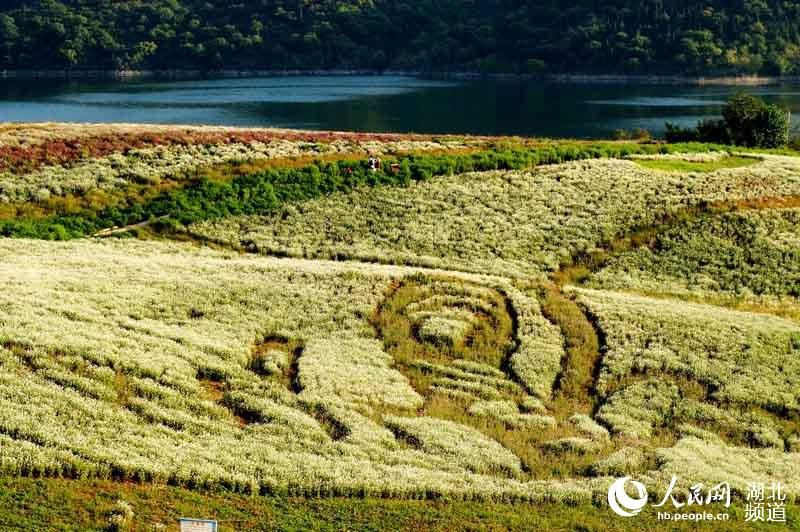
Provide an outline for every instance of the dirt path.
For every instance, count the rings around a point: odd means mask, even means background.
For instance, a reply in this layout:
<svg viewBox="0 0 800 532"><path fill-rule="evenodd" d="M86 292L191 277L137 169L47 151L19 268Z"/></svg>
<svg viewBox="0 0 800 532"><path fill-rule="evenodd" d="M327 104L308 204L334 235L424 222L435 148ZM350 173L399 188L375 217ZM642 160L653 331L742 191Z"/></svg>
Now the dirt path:
<svg viewBox="0 0 800 532"><path fill-rule="evenodd" d="M139 229L149 228L153 223L167 218L167 216L163 216L154 220L150 220L142 222L121 227L115 227L104 229L92 235L92 238L103 238L128 232Z"/></svg>

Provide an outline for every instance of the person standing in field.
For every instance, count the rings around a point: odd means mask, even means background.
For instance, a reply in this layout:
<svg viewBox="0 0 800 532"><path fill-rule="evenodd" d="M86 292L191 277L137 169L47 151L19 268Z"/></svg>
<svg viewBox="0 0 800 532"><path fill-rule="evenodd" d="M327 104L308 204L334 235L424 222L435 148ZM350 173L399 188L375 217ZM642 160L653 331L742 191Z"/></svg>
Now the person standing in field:
<svg viewBox="0 0 800 532"><path fill-rule="evenodd" d="M372 172L376 171L380 169L381 167L381 159L375 156L370 156L368 160L369 167Z"/></svg>

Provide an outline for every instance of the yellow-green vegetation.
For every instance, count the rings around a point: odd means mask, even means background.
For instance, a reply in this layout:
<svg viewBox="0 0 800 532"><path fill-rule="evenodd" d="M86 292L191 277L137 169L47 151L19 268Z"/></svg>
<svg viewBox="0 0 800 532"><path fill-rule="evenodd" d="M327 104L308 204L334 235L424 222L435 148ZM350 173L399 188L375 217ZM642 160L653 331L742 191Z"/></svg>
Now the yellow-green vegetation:
<svg viewBox="0 0 800 532"><path fill-rule="evenodd" d="M575 433L568 423L561 426L537 397L529 392L539 380L527 380L529 373L521 369L523 360L535 362L542 352L518 349L520 342L527 342L529 338L516 336L529 328L541 329L540 334L550 334L551 341L558 342L557 332L542 321L531 320L525 313L536 312L535 299L509 286L482 286L457 279L437 278L415 275L394 286L373 320L388 352L393 355L396 366L426 400L418 413L433 419L429 423L444 431L453 431L455 426L440 419L472 427L492 440L500 442L516 456L516 462L508 460L495 466L519 478L523 471L536 477L567 476L575 468L566 463L552 464L542 443ZM420 433L392 418L392 429L412 445L424 448L425 442L420 440ZM554 345L557 364L563 355ZM502 452L494 449L493 454L503 456ZM452 453L470 455L464 450L458 453Z"/></svg>
<svg viewBox="0 0 800 532"><path fill-rule="evenodd" d="M530 481L513 462L520 459L509 453L495 475L496 442L479 433L425 414L424 387L416 390L375 334L369 320L393 284L420 278L417 271L397 267L246 257L176 245L129 241L56 243L4 240L2 246L4 291L2 296L0 429L4 472L13 474L106 478L258 493L378 495L410 498L457 497L543 499L552 487L566 500L590 499L593 483L557 484ZM495 307L476 321L495 315L520 344L527 343L528 316L537 317L535 301L520 300L513 312L500 305L514 304L498 295L506 284L502 279L450 274L444 292L457 299L475 297ZM453 362L453 374L438 384L444 390L466 389L464 393L521 394L520 386L489 364L478 364L474 350L468 359ZM468 347L492 344L491 327L484 327L486 344L468 342ZM434 289L445 272L432 272ZM504 349L509 336L500 334L498 348ZM437 307L432 303L415 310L423 313ZM518 316L513 334L509 313Z"/></svg>
<svg viewBox="0 0 800 532"><path fill-rule="evenodd" d="M477 517L499 528L626 528L626 520L608 522L603 502L613 477L631 475L646 483L653 498L662 496L673 474L678 488L729 481L738 502L751 482L780 481L791 500L800 495L800 323L792 312L755 313L743 306L797 309L797 199L800 195L800 159L762 154L748 163L695 172L653 170L631 160L603 159L517 170L430 175L419 181L292 198L255 215L223 217L158 234L159 239L0 240L0 472L0 496L37 498L33 490L63 498L78 485L104 494L82 526L146 524L174 517L175 508L208 508L205 514L244 520L242 527L454 529ZM288 501L346 516L328 521L284 511ZM237 164L241 197L248 197L248 163ZM729 157L713 154L672 154L671 162ZM10 526L25 526L32 518L4 512ZM148 494L159 491L167 509L155 509ZM647 529L654 522L649 508L636 524Z"/></svg>
<svg viewBox="0 0 800 532"><path fill-rule="evenodd" d="M745 310L767 312L795 318L800 317L797 299L800 294L800 208L768 208L725 213L717 216L704 216L682 222L657 235L652 246L631 250L613 258L591 279L591 286L632 291L650 295L676 297L692 301L711 301ZM789 202L774 202L777 207Z"/></svg>
<svg viewBox="0 0 800 532"><path fill-rule="evenodd" d="M600 341L594 327L587 318L584 311L572 300L570 295L562 293L557 286L545 285L541 290L540 298L544 315L559 327L564 338L565 350L560 374L553 390L555 408L562 412L570 410L588 412L596 405L593 387L600 360Z"/></svg>
<svg viewBox="0 0 800 532"><path fill-rule="evenodd" d="M200 492L176 487L127 484L104 481L85 481L15 478L0 478L0 526L8 530L37 530L81 532L104 532L108 530L108 520L120 500L129 504L134 514L132 520L134 530L178 530L175 524L180 517L201 515L219 519L219 531L266 532L277 530L337 532L344 529L448 532L466 528L477 531L521 530L563 532L572 532L576 530L626 532L654 529L674 531L704 530L753 531L752 523L745 523L742 508L732 507L730 522L722 526L717 522L682 522L666 524L656 518L656 509L647 508L635 519L617 519L611 516L608 509L591 504L567 505L556 503L538 504L527 509L513 503L444 501L419 501L361 498L309 498L274 496L252 496L229 493ZM763 527L767 530L800 530L797 505L789 503L787 507L788 524Z"/></svg>
<svg viewBox="0 0 800 532"><path fill-rule="evenodd" d="M684 158L673 156L667 156L647 158L641 157L635 159L639 165L652 169L664 171L689 173L696 172L711 172L722 169L743 167L759 163L758 157L737 155L719 154L715 157L708 157L696 156L688 158Z"/></svg>
<svg viewBox="0 0 800 532"><path fill-rule="evenodd" d="M306 258L343 259L404 264L524 277L556 271L578 253L591 253L635 227L652 225L666 215L691 207L721 201L800 195L800 161L793 157L762 155L762 161L750 166L689 175L651 170L627 160L603 159L547 166L525 171L497 171L448 176L403 187L363 188L306 202L285 204L269 215L229 217L190 225L188 232L202 238L261 253Z"/></svg>
<svg viewBox="0 0 800 532"><path fill-rule="evenodd" d="M689 417L682 421L706 423L712 428L718 422L733 426L741 421L741 430L724 434L732 437L744 432L752 435L754 445L790 448L798 430L794 413L798 411L797 399L800 388L797 353L800 348L800 323L786 319L722 309L712 306L645 298L633 295L585 290L580 289L577 297L597 319L605 335L606 351L596 385L598 396L610 398L610 404L600 408L600 416L611 429L633 438L648 437L654 427L679 428L678 410L685 409ZM648 406L645 420L624 410L646 396L656 397L661 406ZM613 397L634 388L631 396L615 401ZM683 399L689 403L678 407L670 402ZM659 411L668 412L670 419L665 421ZM656 392L647 389L654 386L663 388Z"/></svg>

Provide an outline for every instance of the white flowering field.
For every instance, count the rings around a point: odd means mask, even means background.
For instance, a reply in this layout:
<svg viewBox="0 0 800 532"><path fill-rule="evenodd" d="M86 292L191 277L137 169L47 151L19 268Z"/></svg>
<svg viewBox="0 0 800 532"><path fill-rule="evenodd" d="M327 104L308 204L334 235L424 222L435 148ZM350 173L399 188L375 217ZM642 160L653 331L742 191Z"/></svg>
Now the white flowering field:
<svg viewBox="0 0 800 532"><path fill-rule="evenodd" d="M629 251L616 257L594 276L591 283L593 287L622 290L700 301L717 301L744 309L764 310L780 315L797 317L800 313L797 301L800 289L800 208L779 207L774 209L745 211L689 220L659 235L655 250L645 247Z"/></svg>
<svg viewBox="0 0 800 532"><path fill-rule="evenodd" d="M0 473L6 476L51 477L173 485L210 492L589 504L605 497L611 477L631 474L666 488L673 473L692 483L726 478L739 496L751 480L779 480L794 499L800 490L800 158L760 154L746 165L691 172L661 171L631 160L597 159L516 171L490 171L432 178L400 186L366 187L304 201L288 201L267 214L210 219L154 238L85 238L62 242L0 238ZM266 139L255 136L211 144L164 138L162 144L117 151L114 138L93 148L105 155L11 171L0 183L0 202L29 202L175 175L194 167L232 161L340 153L460 148L472 141L417 139L332 139ZM714 152L644 159L715 163L730 155ZM54 142L42 132L37 143Z"/></svg>
<svg viewBox="0 0 800 532"><path fill-rule="evenodd" d="M706 202L800 194L800 161L790 157L764 156L764 161L752 166L689 175L645 169L632 161L600 159L539 168L531 171L485 172L441 178L404 188L382 189L366 188L300 204L289 204L270 216L233 217L196 224L189 229L193 234L267 253L309 258L338 258L408 264L528 277L555 270L577 252L588 252L628 228L653 223L659 215Z"/></svg>
<svg viewBox="0 0 800 532"><path fill-rule="evenodd" d="M443 308L472 310L472 315L443 318L473 324L493 312L508 312L505 305L518 304L519 332L507 330L505 340L527 344L548 336L556 349L560 340L557 330L541 319L536 303L499 278L431 271L423 273L396 267L245 257L227 253L191 250L184 245L127 242L77 242L64 244L5 240L0 244L2 291L0 422L3 473L126 479L259 492L287 490L307 494L488 497L535 499L549 496L549 483L532 480L516 455L478 429L418 413L423 403L434 400L422 385L415 386L376 336L370 319L396 281L424 277L434 293L443 288L453 299L446 308L433 300L423 306L448 317ZM513 377L500 369L505 351L486 361L420 358L420 371L435 374L434 385L473 402L484 396L508 398L516 411L511 420L525 425L554 422L541 414L523 414L520 410L538 404ZM557 496L573 499L591 497L591 482L557 482ZM521 349L517 357L535 357L537 351ZM487 403L490 417L503 410Z"/></svg>

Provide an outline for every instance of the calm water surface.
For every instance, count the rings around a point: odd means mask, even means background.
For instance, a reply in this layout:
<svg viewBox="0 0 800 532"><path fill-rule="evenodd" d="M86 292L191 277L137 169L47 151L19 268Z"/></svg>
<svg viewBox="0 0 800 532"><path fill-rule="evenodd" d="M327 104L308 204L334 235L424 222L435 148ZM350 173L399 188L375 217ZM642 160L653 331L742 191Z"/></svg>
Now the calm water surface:
<svg viewBox="0 0 800 532"><path fill-rule="evenodd" d="M659 135L666 120L683 125L694 124L698 119L717 116L725 99L739 89L733 87L571 85L525 82L438 82L398 76L348 77L313 76L210 80L117 82L0 80L0 121L138 122L264 126L333 130L493 134L590 138L607 137L614 129L643 127ZM744 89L800 113L800 86L787 85Z"/></svg>

